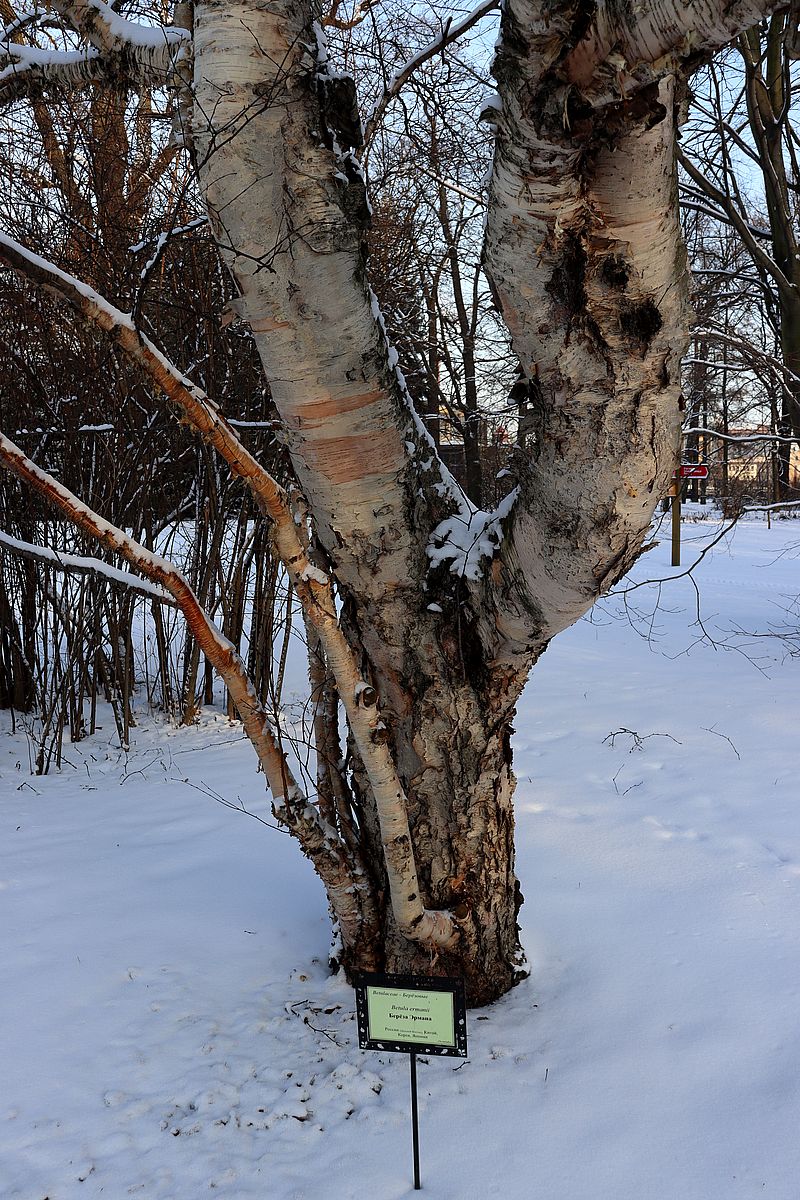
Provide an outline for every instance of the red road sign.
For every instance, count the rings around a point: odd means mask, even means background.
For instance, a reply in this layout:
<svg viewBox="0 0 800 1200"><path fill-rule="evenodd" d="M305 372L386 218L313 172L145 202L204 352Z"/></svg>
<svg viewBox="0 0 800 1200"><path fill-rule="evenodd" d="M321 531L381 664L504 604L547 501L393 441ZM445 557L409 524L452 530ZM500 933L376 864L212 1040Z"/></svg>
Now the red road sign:
<svg viewBox="0 0 800 1200"><path fill-rule="evenodd" d="M708 465L683 464L673 474L673 478L689 478L704 479L708 478L709 472Z"/></svg>

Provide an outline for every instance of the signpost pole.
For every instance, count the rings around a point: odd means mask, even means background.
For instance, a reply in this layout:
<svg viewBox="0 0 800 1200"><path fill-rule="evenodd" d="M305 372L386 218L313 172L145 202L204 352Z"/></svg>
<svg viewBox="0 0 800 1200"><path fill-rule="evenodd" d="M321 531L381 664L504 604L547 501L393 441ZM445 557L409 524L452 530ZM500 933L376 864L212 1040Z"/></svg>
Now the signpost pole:
<svg viewBox="0 0 800 1200"><path fill-rule="evenodd" d="M420 1173L419 1148L418 1110L417 1093L416 1052L410 1051L411 1100L412 1128L414 1170L414 1190L421 1190Z"/></svg>
<svg viewBox="0 0 800 1200"><path fill-rule="evenodd" d="M467 1058L466 996L463 980L438 977L369 973L360 973L355 985L359 1045L362 1049L409 1054L414 1178L414 1190L421 1190L416 1054Z"/></svg>
<svg viewBox="0 0 800 1200"><path fill-rule="evenodd" d="M681 481L678 477L673 482L671 490L672 502L672 553L671 566L680 566L680 535L681 527L680 523L681 513Z"/></svg>

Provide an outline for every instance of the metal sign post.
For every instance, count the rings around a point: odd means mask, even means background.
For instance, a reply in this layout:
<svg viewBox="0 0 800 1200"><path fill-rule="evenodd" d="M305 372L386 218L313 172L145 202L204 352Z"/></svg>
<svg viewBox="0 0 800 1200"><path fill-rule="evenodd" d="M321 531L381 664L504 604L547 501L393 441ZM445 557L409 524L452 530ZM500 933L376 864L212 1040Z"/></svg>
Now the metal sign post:
<svg viewBox="0 0 800 1200"><path fill-rule="evenodd" d="M421 1190L420 1173L419 1140L416 1056L416 1051L410 1051L410 1057L412 1133L414 1180L414 1190Z"/></svg>
<svg viewBox="0 0 800 1200"><path fill-rule="evenodd" d="M707 465L695 464L682 464L677 470L673 472L672 483L669 494L672 501L672 553L671 566L680 566L680 548L681 494L682 480L687 478L694 479L708 479L709 469Z"/></svg>
<svg viewBox="0 0 800 1200"><path fill-rule="evenodd" d="M359 1045L362 1049L408 1053L410 1057L411 1104L414 1178L414 1190L421 1190L416 1055L467 1057L466 1014L465 990L462 980L396 975L362 974L355 985Z"/></svg>
<svg viewBox="0 0 800 1200"><path fill-rule="evenodd" d="M673 567L680 566L681 498L681 479L674 479L670 490L672 518L672 552L671 563Z"/></svg>

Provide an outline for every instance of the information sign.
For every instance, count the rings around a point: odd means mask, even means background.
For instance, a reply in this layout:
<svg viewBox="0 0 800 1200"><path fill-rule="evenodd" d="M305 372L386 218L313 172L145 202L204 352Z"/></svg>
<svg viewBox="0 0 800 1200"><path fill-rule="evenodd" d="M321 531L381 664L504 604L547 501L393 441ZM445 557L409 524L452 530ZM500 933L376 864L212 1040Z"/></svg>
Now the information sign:
<svg viewBox="0 0 800 1200"><path fill-rule="evenodd" d="M366 1049L448 1056L467 1057L466 1010L464 989L462 980L409 976L365 974L360 976L356 984L356 1001L360 1048Z"/></svg>
<svg viewBox="0 0 800 1200"><path fill-rule="evenodd" d="M673 474L673 478L707 479L709 475L709 469L707 465L699 464L682 464Z"/></svg>
<svg viewBox="0 0 800 1200"><path fill-rule="evenodd" d="M355 986L357 1019L360 1049L401 1052L409 1054L410 1069L414 1180L415 1191L421 1189L420 1168L416 1054L467 1057L466 1010L465 990L462 980L431 977L364 973L358 976Z"/></svg>
<svg viewBox="0 0 800 1200"><path fill-rule="evenodd" d="M706 480L709 476L709 467L704 464L681 464L672 474L672 484L670 491L672 514L672 566L679 566L681 561L680 552L680 524L682 479L699 479Z"/></svg>

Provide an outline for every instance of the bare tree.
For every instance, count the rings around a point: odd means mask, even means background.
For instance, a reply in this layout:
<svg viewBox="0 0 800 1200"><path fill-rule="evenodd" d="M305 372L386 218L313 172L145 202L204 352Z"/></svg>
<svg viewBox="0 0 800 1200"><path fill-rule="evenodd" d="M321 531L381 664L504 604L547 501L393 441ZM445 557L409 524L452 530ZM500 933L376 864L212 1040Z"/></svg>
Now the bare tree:
<svg viewBox="0 0 800 1200"><path fill-rule="evenodd" d="M684 454L686 461L707 463L711 469L711 485L727 514L733 515L747 497L777 498L776 486L771 479L775 441L767 439L768 455L764 457L765 442L739 440L745 428L779 435L778 401L788 383L783 365L775 356L775 328L769 314L773 296L755 270L747 249L731 225L712 216L706 204L690 197L683 209L683 224L692 273L694 319L690 351L684 360ZM685 487L690 500L705 499L706 481L688 480Z"/></svg>
<svg viewBox="0 0 800 1200"><path fill-rule="evenodd" d="M496 511L480 511L455 486L414 410L367 281L365 253L369 208L358 152L353 89L325 41L320 14L301 0L197 0L190 38L187 6L179 5L175 27L134 24L101 0L58 0L41 19L64 19L65 42L44 56L7 37L0 84L10 98L112 78L119 87L184 86L193 53L192 140L196 174L218 247L236 283L235 310L250 328L280 419L297 486L280 488L202 389L140 332L133 317L6 235L0 238L0 256L35 285L55 290L86 321L105 331L253 492L315 639L323 756L317 796L305 796L242 663L177 570L92 511L3 437L2 462L59 511L173 597L212 664L222 673L270 784L276 815L295 833L325 884L341 935L344 965L464 975L473 1004L498 996L524 972L516 920L521 895L514 875L511 738L514 707L533 663L555 635L573 622L637 559L675 461L679 424L679 364L686 340L687 292L675 177L675 122L689 73L703 57L758 21L767 5L757 1L647 4L635 9L569 3L555 10L527 0L505 3L496 61L495 144L486 215L484 266L511 334L536 426L529 455L518 458L516 486ZM347 718L349 753L343 761L336 746L338 704Z"/></svg>
<svg viewBox="0 0 800 1200"><path fill-rule="evenodd" d="M694 124L698 137L680 156L686 174L688 202L732 228L750 257L750 277L755 275L761 284L760 299L773 331L769 350L782 361L786 373L772 383L772 425L776 438L777 491L784 500L789 494L789 434L800 436L800 247L797 234L798 208L798 136L796 131L797 25L795 14L782 10L740 34L721 65L713 64L702 74L695 89Z"/></svg>
<svg viewBox="0 0 800 1200"><path fill-rule="evenodd" d="M424 311L410 347L407 321L400 330L386 312L381 269L380 241L373 221L370 273L386 317L389 336L400 352L409 389L447 463L477 507L494 500L499 455L491 449L510 441L507 396L514 379L513 354L481 263L487 182L494 139L486 123L478 120L489 85L485 59L466 43L441 56L423 57L440 32L430 14L417 14L411 30L400 27L408 40L402 48L396 25L390 44L378 37L384 70L402 78L406 61L417 63L402 92L388 100L382 125L370 124L366 134L372 134L363 155L373 206L404 212L408 286L415 288ZM376 103L367 86L375 80L361 71L370 102ZM419 363L410 381L408 363ZM360 51L366 55L375 37Z"/></svg>

